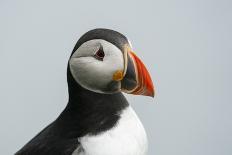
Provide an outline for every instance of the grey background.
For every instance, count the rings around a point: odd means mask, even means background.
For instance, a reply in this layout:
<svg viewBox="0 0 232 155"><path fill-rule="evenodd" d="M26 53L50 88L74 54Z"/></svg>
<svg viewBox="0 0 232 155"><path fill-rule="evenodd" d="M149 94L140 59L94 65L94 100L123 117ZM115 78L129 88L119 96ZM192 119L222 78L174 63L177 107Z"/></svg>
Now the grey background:
<svg viewBox="0 0 232 155"><path fill-rule="evenodd" d="M17 1L7 0L0 0L0 125L0 155L12 155L43 128L56 118L66 105L67 101L66 69L69 56L76 42L81 35L92 28L103 27L118 30L129 37L138 56L144 61L152 76L157 92L155 99L139 96L126 95L128 99L143 122L149 137L149 155L232 155L232 101L231 97L232 77L231 63L232 37L232 0L177 0L131 1L117 0L80 1L75 0L63 1L52 1L42 0L38 1L26 0Z"/></svg>

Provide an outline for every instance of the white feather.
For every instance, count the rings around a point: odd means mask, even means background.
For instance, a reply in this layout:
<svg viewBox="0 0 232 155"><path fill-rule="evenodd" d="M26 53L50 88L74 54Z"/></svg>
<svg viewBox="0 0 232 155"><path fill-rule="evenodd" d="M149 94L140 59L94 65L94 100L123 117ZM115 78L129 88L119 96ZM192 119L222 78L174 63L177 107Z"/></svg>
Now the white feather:
<svg viewBox="0 0 232 155"><path fill-rule="evenodd" d="M100 134L95 136L91 135L89 135L79 138L79 140L81 144L81 146L76 149L73 153L72 155L146 155L147 151L147 137L144 128L139 119L132 108L130 106L124 110L121 115L121 117L117 125L111 129Z"/></svg>
<svg viewBox="0 0 232 155"><path fill-rule="evenodd" d="M100 93L107 93L105 89L109 83L113 81L113 75L116 71L121 70L123 71L124 67L124 64L123 55L119 48L114 45L111 43L101 39L95 39L86 42L81 45L74 53L71 58L69 62L71 72L76 81L83 87L89 90ZM102 62L94 58L94 56L95 52L99 49L100 45L103 47L105 55L105 56Z"/></svg>

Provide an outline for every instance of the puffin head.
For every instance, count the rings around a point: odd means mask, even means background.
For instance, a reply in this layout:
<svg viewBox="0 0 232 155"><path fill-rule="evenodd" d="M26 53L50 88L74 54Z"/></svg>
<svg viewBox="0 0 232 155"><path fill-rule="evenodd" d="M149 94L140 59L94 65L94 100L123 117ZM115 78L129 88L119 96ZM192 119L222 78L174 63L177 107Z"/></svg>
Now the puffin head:
<svg viewBox="0 0 232 155"><path fill-rule="evenodd" d="M152 81L150 76L145 66L139 58L135 54L132 50L131 45L129 41L125 36L118 32L108 29L95 29L89 31L82 36L78 41L74 48L69 60L69 66L70 73L73 79L82 87L90 91L98 93L109 94L117 93L121 91L127 93L132 94L149 96L154 97L154 89Z"/></svg>

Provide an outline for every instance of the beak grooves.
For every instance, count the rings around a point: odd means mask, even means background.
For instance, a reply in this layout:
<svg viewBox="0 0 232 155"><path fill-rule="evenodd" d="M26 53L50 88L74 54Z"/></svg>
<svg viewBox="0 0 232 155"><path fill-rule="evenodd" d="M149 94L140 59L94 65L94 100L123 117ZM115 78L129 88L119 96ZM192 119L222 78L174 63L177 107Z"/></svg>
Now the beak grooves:
<svg viewBox="0 0 232 155"><path fill-rule="evenodd" d="M154 97L155 91L154 93L154 88L153 83L148 71L145 66L139 58L131 51L129 51L129 54L131 57L133 59L136 72L137 86L131 93L134 94L138 95L142 95Z"/></svg>

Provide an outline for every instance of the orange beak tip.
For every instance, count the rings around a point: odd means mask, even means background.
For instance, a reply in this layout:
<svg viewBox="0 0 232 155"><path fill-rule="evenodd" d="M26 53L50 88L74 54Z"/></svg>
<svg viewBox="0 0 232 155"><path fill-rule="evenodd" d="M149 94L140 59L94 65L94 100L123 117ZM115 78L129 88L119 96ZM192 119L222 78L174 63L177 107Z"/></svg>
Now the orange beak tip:
<svg viewBox="0 0 232 155"><path fill-rule="evenodd" d="M147 92L147 96L149 96L153 98L155 97L155 93L153 88L152 91L151 90L148 94Z"/></svg>
<svg viewBox="0 0 232 155"><path fill-rule="evenodd" d="M138 86L133 92L135 94L147 96L153 97L153 99L155 95L155 91L151 77L148 71L142 61L132 52L130 52L130 55L132 58L136 67L137 72L137 76Z"/></svg>

